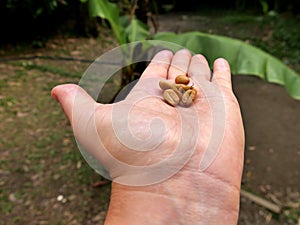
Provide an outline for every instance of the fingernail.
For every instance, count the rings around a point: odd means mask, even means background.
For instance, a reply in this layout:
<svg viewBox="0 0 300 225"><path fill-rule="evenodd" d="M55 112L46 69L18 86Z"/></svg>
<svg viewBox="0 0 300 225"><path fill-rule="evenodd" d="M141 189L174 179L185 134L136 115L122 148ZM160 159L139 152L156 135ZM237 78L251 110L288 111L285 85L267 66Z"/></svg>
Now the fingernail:
<svg viewBox="0 0 300 225"><path fill-rule="evenodd" d="M198 55L194 55L199 59L200 59L201 62L208 65L208 63L206 59L203 55L199 54L196 54Z"/></svg>
<svg viewBox="0 0 300 225"><path fill-rule="evenodd" d="M217 58L217 62L216 64L217 68L215 69L222 70L229 70L229 66L228 62L224 59L223 58L219 58L218 60Z"/></svg>

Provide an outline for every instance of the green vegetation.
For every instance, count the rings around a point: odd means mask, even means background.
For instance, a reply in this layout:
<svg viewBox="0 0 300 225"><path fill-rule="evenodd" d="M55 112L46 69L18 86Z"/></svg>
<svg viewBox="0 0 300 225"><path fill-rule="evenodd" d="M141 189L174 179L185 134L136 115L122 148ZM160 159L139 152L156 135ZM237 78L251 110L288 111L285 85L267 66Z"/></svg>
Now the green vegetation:
<svg viewBox="0 0 300 225"><path fill-rule="evenodd" d="M233 74L238 74L255 75L267 81L283 85L291 96L296 99L300 99L300 76L282 62L267 53L241 41L230 38L197 32L192 32L183 34L161 33L155 34L152 39L175 43L180 45L195 52L200 52L206 56L211 63L218 57L223 57L227 59L231 65ZM131 18L127 15L120 17L118 8L116 4L111 3L107 0L88 0L91 16L104 18L108 20L116 37L120 44L137 41L142 41L147 39L149 34L146 25L137 19L131 13ZM279 26L277 36L286 43L294 36L296 40L300 38L299 31L291 31L291 34L282 33ZM237 17L234 20L232 16L231 19L235 23L239 23L247 21L253 21L248 17ZM299 49L299 42L293 41L288 45L294 49ZM268 9L267 1L259 1L263 6L263 11L266 13ZM125 73L123 80L128 80L127 83L132 82L128 78L129 74ZM123 27L121 21L127 21ZM273 37L276 39L276 35Z"/></svg>
<svg viewBox="0 0 300 225"><path fill-rule="evenodd" d="M69 71L65 71L65 70L56 66L51 66L46 64L40 65L29 63L24 65L25 69L29 70L33 70L33 69L42 71L43 72L48 72L56 74L60 74L58 75L62 76L77 78L79 78L83 75L80 73L70 73Z"/></svg>
<svg viewBox="0 0 300 225"><path fill-rule="evenodd" d="M285 87L291 96L296 99L300 99L300 76L280 61L272 56L256 48L241 41L229 38L196 32L175 35L174 33L159 33L153 37L156 40L170 41L169 40L195 52L200 52L206 56L210 62L213 62L215 58L223 57L227 59L231 65L232 73L236 74L255 75L269 82L280 84L285 86Z"/></svg>

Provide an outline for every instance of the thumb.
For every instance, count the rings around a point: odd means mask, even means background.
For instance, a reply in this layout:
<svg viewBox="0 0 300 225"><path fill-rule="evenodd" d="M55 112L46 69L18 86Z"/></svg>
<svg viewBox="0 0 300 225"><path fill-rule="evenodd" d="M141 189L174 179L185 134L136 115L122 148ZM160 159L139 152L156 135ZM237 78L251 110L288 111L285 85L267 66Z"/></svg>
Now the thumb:
<svg viewBox="0 0 300 225"><path fill-rule="evenodd" d="M77 85L73 84L62 84L64 85L59 85L53 88L51 92L51 96L59 102L64 112L73 126L74 122L79 120L79 118L73 118L83 113L93 112L94 111L95 103L96 103L93 98L86 93L82 88ZM81 105L78 108L77 105ZM76 113L75 111L75 107L77 111ZM82 112L79 113L78 110Z"/></svg>
<svg viewBox="0 0 300 225"><path fill-rule="evenodd" d="M95 102L95 101L87 92L77 85L73 84L66 84L57 86L53 89L51 93L52 97L58 101L64 111L70 122L77 142L86 150L91 154L94 155L99 151L99 144L97 140L99 139L97 128L95 122L95 112L97 107L103 108L101 104Z"/></svg>

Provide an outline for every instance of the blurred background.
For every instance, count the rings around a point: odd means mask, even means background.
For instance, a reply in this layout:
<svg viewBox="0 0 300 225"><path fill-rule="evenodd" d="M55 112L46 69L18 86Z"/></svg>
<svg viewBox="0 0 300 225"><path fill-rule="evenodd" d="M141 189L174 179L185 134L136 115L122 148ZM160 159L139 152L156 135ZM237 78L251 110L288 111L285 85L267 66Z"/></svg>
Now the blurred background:
<svg viewBox="0 0 300 225"><path fill-rule="evenodd" d="M109 204L110 183L93 171L84 160L79 152L68 121L57 102L51 99L50 92L54 86L63 83L77 83L90 64L99 56L123 43L131 41L132 36L127 36L123 39L117 36L118 32L111 22L116 18L138 18L144 25L137 23L140 34L149 37L155 33L168 31L180 34L191 31L196 31L235 38L258 48L275 57L289 68L300 74L300 0L232 0L226 1L212 0L208 1L176 0L136 1L132 0L110 1L111 6L118 9L118 17L109 13L101 19L99 12L91 8L102 0L84 0L80 1L60 0L2 0L0 4L0 161L0 224L6 225L17 224L58 224L102 224ZM251 74L245 75L233 74L234 91L240 103L245 126L246 138L245 157L239 225L258 224L288 224L300 225L300 106L299 101L291 97L284 87L263 80ZM119 89L136 77L126 74L114 77L107 82L99 101L106 103L111 102Z"/></svg>

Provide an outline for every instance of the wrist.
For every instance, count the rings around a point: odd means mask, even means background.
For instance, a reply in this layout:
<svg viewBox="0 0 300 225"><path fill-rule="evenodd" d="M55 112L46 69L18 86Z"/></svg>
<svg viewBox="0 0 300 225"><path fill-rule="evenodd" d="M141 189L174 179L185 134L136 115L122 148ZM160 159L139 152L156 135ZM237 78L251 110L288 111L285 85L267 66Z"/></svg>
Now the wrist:
<svg viewBox="0 0 300 225"><path fill-rule="evenodd" d="M105 223L105 225L132 224L130 225L152 224L163 225L168 224L175 219L179 212L176 212L176 208L173 201L169 197L159 194L154 191L156 188L148 186L146 187L130 187L117 184L113 182L112 187L111 200Z"/></svg>
<svg viewBox="0 0 300 225"><path fill-rule="evenodd" d="M105 224L106 225L131 224L131 225L142 224L148 225L173 224L197 225L202 224L208 225L211 224L217 224L230 225L237 224L239 207L239 188L232 187L224 184L210 186L207 177L205 185L197 184L192 182L180 183L169 180L162 183L144 187L131 187L113 183L112 188L111 201Z"/></svg>

